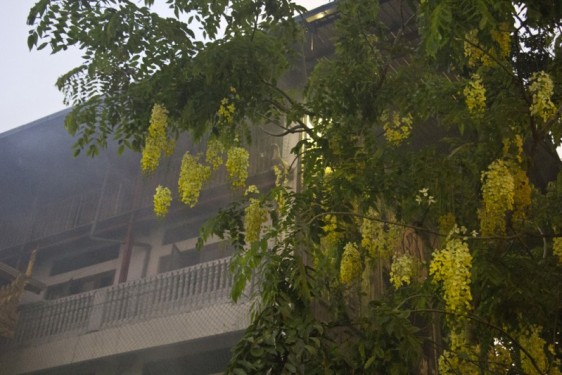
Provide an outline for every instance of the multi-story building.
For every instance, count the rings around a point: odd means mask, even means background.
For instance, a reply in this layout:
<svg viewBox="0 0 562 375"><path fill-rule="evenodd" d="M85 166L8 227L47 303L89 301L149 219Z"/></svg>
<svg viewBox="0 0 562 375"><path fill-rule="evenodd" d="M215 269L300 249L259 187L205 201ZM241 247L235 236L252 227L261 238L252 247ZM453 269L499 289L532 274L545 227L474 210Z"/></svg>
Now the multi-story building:
<svg viewBox="0 0 562 375"><path fill-rule="evenodd" d="M222 372L227 364L230 349L241 336L249 321L250 302L244 298L235 304L230 300L229 245L217 239L212 240L200 251L194 249L198 230L204 221L241 194L230 188L224 171L220 172L206 187L194 209L175 203L166 219L157 219L152 211L152 198L156 184L176 185L181 151L164 164L154 176L147 177L140 172L139 155L129 151L118 157L114 143L98 157L72 156L73 139L64 131L65 110L0 135L0 285L8 283L25 267L34 249L37 255L32 280L26 287L14 337L0 341L0 373L5 374L209 374ZM306 14L302 19L309 31L302 47L303 55L299 67L288 73L279 84L286 87L302 86L316 59L333 53L333 21L336 16L334 3L330 3ZM290 163L290 150L297 140L295 135L279 138L264 135L257 133L250 148L251 157L249 182L265 190L274 184L275 178L272 168L279 155ZM401 17L393 1L381 1L381 15L391 21ZM177 147L184 150L204 151L184 138Z"/></svg>
<svg viewBox="0 0 562 375"><path fill-rule="evenodd" d="M3 264L5 284L14 274L14 270L24 268L32 251L38 249L31 282L24 296L15 336L2 342L0 365L2 374L39 373L105 374L138 373L150 374L177 373L211 374L223 370L229 357L229 350L248 323L249 303L244 299L235 305L230 299L229 246L222 241L212 240L200 251L194 250L198 229L204 221L241 194L230 188L224 172L220 173L207 186L195 208L173 205L167 219L157 219L151 210L154 187L160 183L174 187L181 155L167 162L156 175L148 177L141 174L138 154L130 152L118 157L113 147L96 158L72 157L72 140L64 130L63 123L67 111L63 111L0 135L1 175L0 256ZM251 146L251 168L249 181L265 189L274 182L272 148L286 150L285 139L260 136ZM194 150L197 146L184 139L177 147Z"/></svg>

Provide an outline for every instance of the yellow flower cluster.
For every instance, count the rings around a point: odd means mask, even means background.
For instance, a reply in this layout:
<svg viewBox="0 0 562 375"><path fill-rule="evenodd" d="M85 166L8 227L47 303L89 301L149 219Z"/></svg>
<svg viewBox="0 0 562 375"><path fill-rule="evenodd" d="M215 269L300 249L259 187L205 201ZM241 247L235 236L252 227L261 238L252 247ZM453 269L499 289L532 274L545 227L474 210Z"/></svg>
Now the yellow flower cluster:
<svg viewBox="0 0 562 375"><path fill-rule="evenodd" d="M401 256L393 256L390 273L390 282L394 285L395 289L399 288L403 285L409 285L412 279L415 275L415 263L414 259L410 256L405 254Z"/></svg>
<svg viewBox="0 0 562 375"><path fill-rule="evenodd" d="M487 67L492 67L496 64L495 59L504 59L509 56L511 49L511 37L508 23L500 23L498 29L490 31L492 39L495 43L495 46L488 48L483 47L478 38L478 30L474 29L465 35L464 48L464 54L467 60L467 66L474 68L480 65Z"/></svg>
<svg viewBox="0 0 562 375"><path fill-rule="evenodd" d="M276 179L275 185L278 186L283 186L287 184L287 170L284 168L274 164L273 168Z"/></svg>
<svg viewBox="0 0 562 375"><path fill-rule="evenodd" d="M329 231L331 232L327 232L325 236L321 238L320 243L321 248L324 252L329 253L333 253L336 248L338 247L341 237L340 233L333 231Z"/></svg>
<svg viewBox="0 0 562 375"><path fill-rule="evenodd" d="M484 114L486 106L486 91L478 74L473 74L465 87L463 91L465 98L465 102L468 108L469 113L475 117L480 117Z"/></svg>
<svg viewBox="0 0 562 375"><path fill-rule="evenodd" d="M362 247L367 250L370 257L377 259L388 259L394 252L402 236L402 230L399 226L393 225L386 225L384 223L366 218L364 218L360 227L360 232L362 237L361 244ZM379 218L379 214L372 208L367 211L367 217Z"/></svg>
<svg viewBox="0 0 562 375"><path fill-rule="evenodd" d="M553 239L553 254L558 260L561 265L562 263L562 237L557 237Z"/></svg>
<svg viewBox="0 0 562 375"><path fill-rule="evenodd" d="M491 34L493 39L499 47L500 57L506 58L509 56L511 48L511 36L509 30L509 25L505 22L499 24L498 30L492 30Z"/></svg>
<svg viewBox="0 0 562 375"><path fill-rule="evenodd" d="M514 163L513 164L510 169L514 183L514 195L513 199L514 203L514 211L512 216L512 220L515 225L520 226L524 223L527 217L527 210L531 203L531 199L532 191L530 183L525 170Z"/></svg>
<svg viewBox="0 0 562 375"><path fill-rule="evenodd" d="M518 337L519 344L530 354L541 371L539 372L533 365L529 357L525 353L521 352L521 364L525 374L534 375L548 374L551 375L557 375L562 374L558 368L559 362L557 359L554 364L549 361L549 356L552 357L555 355L553 345L546 345L546 342L540 335L542 331L542 327L536 325L532 325L527 329L519 334ZM550 352L548 356L545 352L545 347Z"/></svg>
<svg viewBox="0 0 562 375"><path fill-rule="evenodd" d="M335 232L337 228L337 220L336 216L330 215L326 215L324 218L325 223L326 223L322 228L326 233Z"/></svg>
<svg viewBox="0 0 562 375"><path fill-rule="evenodd" d="M450 342L450 350L445 350L439 358L438 366L439 368L439 374L452 375L460 374L467 375L477 375L481 374L480 368L477 366L478 358L479 348L469 344L464 332L460 332L452 331L449 336Z"/></svg>
<svg viewBox="0 0 562 375"><path fill-rule="evenodd" d="M455 227L456 223L456 219L454 214L449 212L443 215L439 218L439 232L443 234L448 234Z"/></svg>
<svg viewBox="0 0 562 375"><path fill-rule="evenodd" d="M259 200L255 198L249 198L249 204L245 210L244 222L245 232L246 233L245 237L247 242L251 243L259 240L262 228L262 225L266 222L267 218L267 210L263 208ZM259 191L255 185L252 185L247 189L246 194L253 193L259 193Z"/></svg>
<svg viewBox="0 0 562 375"><path fill-rule="evenodd" d="M165 217L167 214L171 204L172 198L171 190L169 188L159 185L156 188L153 198L154 213L159 217Z"/></svg>
<svg viewBox="0 0 562 375"><path fill-rule="evenodd" d="M380 120L383 124L384 136L388 143L394 146L398 146L405 140L409 138L412 130L413 118L411 114L401 117L399 113L395 111L390 113L386 110L381 114Z"/></svg>
<svg viewBox="0 0 562 375"><path fill-rule="evenodd" d="M345 245L341 261L340 268L340 281L344 284L348 284L360 278L362 273L361 258L359 250L356 244L350 242Z"/></svg>
<svg viewBox="0 0 562 375"><path fill-rule="evenodd" d="M472 257L469 251L468 246L465 242L457 238L449 238L444 249L437 251L433 254L433 258L430 264L430 275L432 275L435 282L442 283L446 310L453 313L462 313L470 309L472 298L470 287L471 277Z"/></svg>
<svg viewBox="0 0 562 375"><path fill-rule="evenodd" d="M480 64L487 66L491 66L493 63L488 54L484 53L479 41L478 36L478 29L474 29L465 35L464 48L464 54L467 59L467 63L469 67L476 67Z"/></svg>
<svg viewBox="0 0 562 375"><path fill-rule="evenodd" d="M481 232L484 236L496 234L505 234L506 226L505 218L507 211L512 210L514 206L515 188L515 182L507 164L502 160L498 159L490 164L487 171L483 172L481 179L483 183L482 189L483 201L483 207L479 212Z"/></svg>
<svg viewBox="0 0 562 375"><path fill-rule="evenodd" d="M220 122L225 124L230 125L234 122L234 115L236 108L233 100L239 98L235 88L231 86L230 93L229 97L226 97L221 100L217 114Z"/></svg>
<svg viewBox="0 0 562 375"><path fill-rule="evenodd" d="M187 151L183 156L180 170L180 174L178 182L178 190L180 199L183 203L192 207L197 203L203 184L210 176L210 167L201 165L196 158Z"/></svg>
<svg viewBox="0 0 562 375"><path fill-rule="evenodd" d="M326 225L323 226L324 234L325 235L320 238L319 251L313 253L314 259L314 265L319 272L325 268L334 271L332 272L339 271L338 266L336 263L336 259L340 249L340 244L343 237L342 232L337 231L337 220L335 216L327 215L325 218Z"/></svg>
<svg viewBox="0 0 562 375"><path fill-rule="evenodd" d="M231 180L231 185L234 187L244 187L246 180L248 176L249 160L249 154L247 150L241 147L233 147L228 150L227 155L226 168Z"/></svg>
<svg viewBox="0 0 562 375"><path fill-rule="evenodd" d="M339 242L341 238L341 233L336 231L337 227L337 221L336 217L328 214L325 218L326 224L321 228L325 231L325 236L321 238L320 246L323 251L331 253L338 247Z"/></svg>
<svg viewBox="0 0 562 375"><path fill-rule="evenodd" d="M145 145L142 151L141 160L141 169L145 172L153 172L158 167L162 153L168 156L172 154L176 143L172 140L168 139L167 134L168 113L163 105L155 104L152 110L150 124L148 130L148 134L145 140Z"/></svg>
<svg viewBox="0 0 562 375"><path fill-rule="evenodd" d="M519 163L523 163L523 158L524 148L523 150L524 141L523 137L521 135L517 134L514 138L513 142L517 150L516 156Z"/></svg>
<svg viewBox="0 0 562 375"><path fill-rule="evenodd" d="M233 122L235 107L234 103L230 102L228 98L223 98L221 101L218 112L219 119L223 121L224 123L228 124L232 124Z"/></svg>
<svg viewBox="0 0 562 375"><path fill-rule="evenodd" d="M541 337L542 327L533 325L520 332L513 333L518 342L533 359L539 370L534 366L529 356L524 352L520 351L520 358L523 374L534 375L544 374L553 375L561 375L562 373L559 369L560 361L556 359L551 361L555 354L553 345L547 345L546 341ZM462 332L452 331L449 336L450 342L450 350L445 350L439 359L439 374L463 374L475 375L482 373L478 366L480 351L480 347L471 345L466 338L466 334ZM497 374L506 374L516 360L512 355L507 347L500 342L495 342L487 354L490 373Z"/></svg>
<svg viewBox="0 0 562 375"><path fill-rule="evenodd" d="M553 93L554 87L553 81L549 75L543 71L533 73L530 80L529 90L532 96L532 103L530 109L532 115L540 118L545 122L553 116L556 112L556 108L551 99Z"/></svg>
<svg viewBox="0 0 562 375"><path fill-rule="evenodd" d="M506 157L510 155L510 151L513 150L515 155L515 160L519 163L523 163L524 152L523 143L524 145L524 140L522 136L518 134L516 134L513 139L507 138L503 139L502 144L503 142L503 153ZM511 146L514 146L514 151L512 148Z"/></svg>
<svg viewBox="0 0 562 375"><path fill-rule="evenodd" d="M496 341L490 349L487 354L488 359L488 363L490 374L504 374L508 373L508 370L514 363L511 357L511 354L509 350L502 342Z"/></svg>
<svg viewBox="0 0 562 375"><path fill-rule="evenodd" d="M287 171L283 168L279 166L275 165L273 168L276 177L276 181L275 183L277 187L285 187L287 184ZM283 190L278 190L274 197L275 201L277 205L278 212L283 216L286 212L286 204L285 189L281 189Z"/></svg>
<svg viewBox="0 0 562 375"><path fill-rule="evenodd" d="M225 149L223 144L217 139L213 138L208 141L207 145L206 156L206 162L211 165L213 170L217 169L219 166L223 164L224 160L224 155Z"/></svg>

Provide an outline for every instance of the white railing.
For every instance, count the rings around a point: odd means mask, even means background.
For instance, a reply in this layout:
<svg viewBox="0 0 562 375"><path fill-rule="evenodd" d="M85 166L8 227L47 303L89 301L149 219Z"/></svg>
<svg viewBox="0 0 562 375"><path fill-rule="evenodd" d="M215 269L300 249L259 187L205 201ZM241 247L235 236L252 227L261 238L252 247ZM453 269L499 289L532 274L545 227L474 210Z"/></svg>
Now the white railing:
<svg viewBox="0 0 562 375"><path fill-rule="evenodd" d="M28 341L56 335L67 332L73 332L81 330L87 323L92 310L93 303L95 295L95 291L46 302L22 306L16 332L16 342Z"/></svg>
<svg viewBox="0 0 562 375"><path fill-rule="evenodd" d="M62 335L74 335L121 325L136 321L170 314L186 312L210 305L228 301L232 283L229 268L230 257L158 275L153 277L136 280L110 287L55 300L25 305L21 307L19 320L14 343L49 340Z"/></svg>

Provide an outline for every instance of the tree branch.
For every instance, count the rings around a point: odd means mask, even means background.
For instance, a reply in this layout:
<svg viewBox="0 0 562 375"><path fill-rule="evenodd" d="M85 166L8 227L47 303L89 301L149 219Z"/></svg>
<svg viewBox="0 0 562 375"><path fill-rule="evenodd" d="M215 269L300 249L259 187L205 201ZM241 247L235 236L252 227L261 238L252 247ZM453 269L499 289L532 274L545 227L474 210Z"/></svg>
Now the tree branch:
<svg viewBox="0 0 562 375"><path fill-rule="evenodd" d="M458 314L438 309L421 309L417 310L407 310L412 313L419 312L431 312L438 313L446 315L450 315L458 317L464 317L481 324L493 329L497 331L504 336L510 341L529 358L533 366L541 375L543 372L538 365L534 357L510 334L502 328L476 315L468 313L464 314Z"/></svg>
<svg viewBox="0 0 562 375"><path fill-rule="evenodd" d="M307 223L308 226L320 217L328 215L333 215L352 216L373 221L396 226L413 229L419 231L435 235L441 237L445 237L449 236L449 233L443 233L424 227L386 220L370 216L352 212L340 211L328 211L314 215ZM517 233L507 236L484 236L462 235L457 236L466 240L482 240L486 241L491 240L504 240L506 241L518 239L525 236L540 238L553 238L562 237L562 233L558 234L537 234L526 232L520 232L522 233Z"/></svg>

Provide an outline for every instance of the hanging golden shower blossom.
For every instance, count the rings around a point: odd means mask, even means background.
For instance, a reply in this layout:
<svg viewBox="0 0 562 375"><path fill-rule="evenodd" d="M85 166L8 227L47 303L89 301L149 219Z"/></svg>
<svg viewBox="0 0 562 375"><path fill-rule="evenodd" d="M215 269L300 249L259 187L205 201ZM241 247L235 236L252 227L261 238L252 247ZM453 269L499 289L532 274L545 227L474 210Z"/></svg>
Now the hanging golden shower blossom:
<svg viewBox="0 0 562 375"><path fill-rule="evenodd" d="M203 184L207 181L210 176L210 167L202 165L198 162L197 158L192 155L188 151L183 156L180 170L180 174L178 182L178 189L180 200L185 204L192 207L197 203Z"/></svg>
<svg viewBox="0 0 562 375"><path fill-rule="evenodd" d="M165 107L159 104L155 104L153 107L147 135L141 157L141 169L145 172L153 172L159 165L162 154L168 156L172 154L175 146L175 142L167 137L167 133L168 113Z"/></svg>
<svg viewBox="0 0 562 375"><path fill-rule="evenodd" d="M247 150L241 147L233 147L228 150L227 155L226 168L231 180L231 185L234 187L244 187L248 177L249 159L249 154Z"/></svg>

